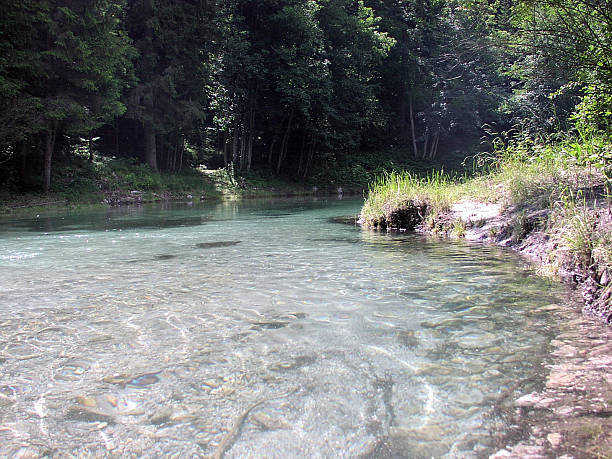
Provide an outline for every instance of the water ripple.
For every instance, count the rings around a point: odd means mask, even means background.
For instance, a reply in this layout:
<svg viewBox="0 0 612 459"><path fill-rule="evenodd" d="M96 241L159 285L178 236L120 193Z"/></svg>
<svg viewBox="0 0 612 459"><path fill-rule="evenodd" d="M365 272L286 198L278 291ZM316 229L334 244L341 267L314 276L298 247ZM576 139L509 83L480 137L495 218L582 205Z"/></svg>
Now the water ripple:
<svg viewBox="0 0 612 459"><path fill-rule="evenodd" d="M550 340L562 329L565 317L560 311L554 318L540 307L564 301L564 291L532 276L509 252L462 243L434 242L413 234L387 235L336 223L339 215L355 215L359 201L285 201L278 203L227 203L166 210L151 208L37 220L10 220L2 231L0 309L0 456L41 455L50 450L65 454L159 457L213 455L244 412L239 433L226 452L228 457L366 457L425 456L470 457L485 455L495 448L496 433L504 429L504 419L491 409L502 392L524 378L538 382Z"/></svg>

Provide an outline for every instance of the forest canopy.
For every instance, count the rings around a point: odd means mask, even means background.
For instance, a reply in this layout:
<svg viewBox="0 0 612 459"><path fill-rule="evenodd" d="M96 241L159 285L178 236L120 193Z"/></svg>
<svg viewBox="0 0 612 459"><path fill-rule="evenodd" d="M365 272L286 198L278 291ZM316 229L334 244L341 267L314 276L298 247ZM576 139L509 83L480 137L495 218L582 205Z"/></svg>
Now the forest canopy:
<svg viewBox="0 0 612 459"><path fill-rule="evenodd" d="M360 153L383 155L394 149L417 161L441 160L458 150L466 156L478 149L484 132L517 130L533 136L567 132L610 134L612 107L612 2L605 0L544 0L516 2L505 0L2 0L0 35L0 187L50 189L53 158L68 157L84 145L108 157L133 158L155 170L173 171L187 167L232 165L237 171L259 170L306 178L316 165L332 167L335 160Z"/></svg>

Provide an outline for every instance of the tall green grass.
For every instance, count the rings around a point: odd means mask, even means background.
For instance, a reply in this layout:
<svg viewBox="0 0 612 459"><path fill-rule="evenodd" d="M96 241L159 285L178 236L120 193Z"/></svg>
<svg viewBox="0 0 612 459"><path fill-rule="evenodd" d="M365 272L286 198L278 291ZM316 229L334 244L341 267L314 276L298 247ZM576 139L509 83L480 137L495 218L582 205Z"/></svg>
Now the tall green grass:
<svg viewBox="0 0 612 459"><path fill-rule="evenodd" d="M608 181L601 167L594 167L591 160L605 156L610 147L597 138L568 139L555 143L547 143L542 140L525 138L505 145L502 150L486 155L486 161L477 156L473 162L479 166L473 167L468 175L450 175L438 170L424 175L419 175L412 172L394 172L380 176L370 185L362 213L362 220L369 226L391 209L402 206L411 201L427 203L430 214L434 216L449 209L454 204L463 200L501 203L504 208L527 212L553 208L567 197L568 193L580 191L592 196Z"/></svg>
<svg viewBox="0 0 612 459"><path fill-rule="evenodd" d="M430 212L438 213L449 208L453 201L453 194L457 181L442 171L434 171L425 175L421 176L408 171L404 172L397 172L393 171L378 177L369 187L367 198L361 212L361 217L367 226L372 226L388 211L405 205L410 202L426 204Z"/></svg>

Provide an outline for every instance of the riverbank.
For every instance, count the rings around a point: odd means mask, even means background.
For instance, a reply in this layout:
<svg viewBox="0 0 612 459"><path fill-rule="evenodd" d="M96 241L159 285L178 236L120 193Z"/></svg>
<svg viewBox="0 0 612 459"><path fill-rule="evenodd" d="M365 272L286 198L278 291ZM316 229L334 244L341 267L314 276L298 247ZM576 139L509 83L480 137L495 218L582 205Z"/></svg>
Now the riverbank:
<svg viewBox="0 0 612 459"><path fill-rule="evenodd" d="M0 174L0 214L27 213L50 207L75 207L135 205L154 202L183 201L302 196L362 195L374 178L387 172L411 169L423 174L442 167L442 163L436 160L415 160L410 152L395 149L372 152L356 152L349 157L331 158L326 162L315 162L307 178L301 178L291 174L281 175L263 165L258 171L242 172L229 167L210 168L185 164L180 170L172 172L157 172L133 158L116 159L97 154L92 157L75 152L54 158L51 191L46 194L41 194L42 184L40 174ZM444 168L460 169L463 157L458 151L444 158Z"/></svg>
<svg viewBox="0 0 612 459"><path fill-rule="evenodd" d="M528 258L538 273L570 283L583 295L585 315L579 316L552 345L553 362L543 390L522 395L520 381L508 398L511 402L507 409L515 438L508 436L506 446L493 457L612 457L612 332L606 324L612 321L611 283L612 249L612 211L605 192L606 177L594 168L580 164L563 155L549 155L530 159L513 157L503 158L488 173L470 178L452 178L440 173L423 178L408 174L393 174L373 185L361 213L360 222L366 227L397 231L414 230L434 236L460 238L510 247ZM578 350L575 343L583 343Z"/></svg>
<svg viewBox="0 0 612 459"><path fill-rule="evenodd" d="M10 215L35 212L46 209L108 207L175 201L195 202L228 199L342 194L351 195L363 193L363 185L356 183L340 184L323 181L319 182L302 181L257 173L236 173L229 168L213 169L186 169L182 172L170 173L160 173L150 170L147 166L124 160L104 160L99 163L76 162L68 166L58 168L54 179L54 187L49 194L18 191L0 191L0 214Z"/></svg>
<svg viewBox="0 0 612 459"><path fill-rule="evenodd" d="M550 159L531 163L510 162L502 163L497 171L472 178L454 180L439 173L422 178L409 174L392 174L372 187L360 215L360 222L364 227L400 231L413 230L440 237L452 237L497 244L512 248L534 262L537 273L577 285L582 291L585 302L585 310L606 322L612 322L612 303L610 299L612 291L612 209L604 191L606 180L602 174L590 168Z"/></svg>

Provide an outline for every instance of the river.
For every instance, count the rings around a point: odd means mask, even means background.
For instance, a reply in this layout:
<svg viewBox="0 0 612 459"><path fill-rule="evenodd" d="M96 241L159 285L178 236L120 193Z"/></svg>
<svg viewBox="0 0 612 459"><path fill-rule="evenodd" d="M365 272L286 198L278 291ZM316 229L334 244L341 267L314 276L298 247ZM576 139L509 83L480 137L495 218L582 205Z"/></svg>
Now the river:
<svg viewBox="0 0 612 459"><path fill-rule="evenodd" d="M212 455L231 457L484 457L495 451L508 428L500 404L543 386L550 347L568 313L555 306L567 302L568 292L561 286L534 276L514 253L498 248L454 241L436 241L412 234L370 232L334 217L358 214L361 199L292 199L114 209L0 219L0 456L198 457Z"/></svg>

